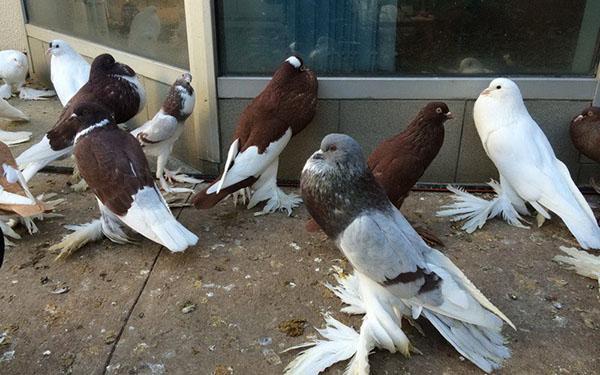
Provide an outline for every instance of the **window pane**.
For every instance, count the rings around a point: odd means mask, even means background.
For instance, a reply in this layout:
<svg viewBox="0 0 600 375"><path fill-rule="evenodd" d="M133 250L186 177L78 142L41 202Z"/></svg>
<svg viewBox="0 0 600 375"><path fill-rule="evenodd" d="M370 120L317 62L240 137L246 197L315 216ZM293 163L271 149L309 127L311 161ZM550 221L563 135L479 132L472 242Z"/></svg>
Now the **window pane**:
<svg viewBox="0 0 600 375"><path fill-rule="evenodd" d="M188 68L187 41L183 0L26 0L25 3L28 20L32 24L95 42L180 67Z"/></svg>
<svg viewBox="0 0 600 375"><path fill-rule="evenodd" d="M219 0L216 7L219 39L220 68L223 75L249 74L270 74L284 57L295 51L304 57L305 63L322 75L445 75L493 75L504 74L527 75L593 75L595 71L600 20L600 0L464 0L460 1L412 0Z"/></svg>

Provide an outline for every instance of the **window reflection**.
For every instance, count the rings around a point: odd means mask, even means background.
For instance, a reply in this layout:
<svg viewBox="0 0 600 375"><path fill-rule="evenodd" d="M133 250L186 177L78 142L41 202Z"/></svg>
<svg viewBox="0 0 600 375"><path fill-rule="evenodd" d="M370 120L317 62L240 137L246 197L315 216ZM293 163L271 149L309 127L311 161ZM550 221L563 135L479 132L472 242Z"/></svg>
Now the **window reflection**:
<svg viewBox="0 0 600 375"><path fill-rule="evenodd" d="M188 68L187 38L185 24L184 0L25 0L28 19L30 23L136 54L180 67Z"/></svg>
<svg viewBox="0 0 600 375"><path fill-rule="evenodd" d="M221 74L270 74L285 56L294 52L300 53L309 65L323 75L496 75L500 74L531 75L593 75L600 23L600 0L582 0L465 0L459 1L421 0L218 0L217 5L217 16Z"/></svg>

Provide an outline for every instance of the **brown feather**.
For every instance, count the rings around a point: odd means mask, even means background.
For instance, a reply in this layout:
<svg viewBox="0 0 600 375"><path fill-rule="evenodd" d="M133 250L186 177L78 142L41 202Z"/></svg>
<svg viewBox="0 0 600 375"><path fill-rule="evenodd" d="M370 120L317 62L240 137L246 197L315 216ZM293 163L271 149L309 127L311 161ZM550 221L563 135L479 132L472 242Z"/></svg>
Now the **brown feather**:
<svg viewBox="0 0 600 375"><path fill-rule="evenodd" d="M100 128L96 129L78 139L75 145L74 153L80 173L100 201L114 213L121 216L126 214L133 201L133 197L137 192L145 187L156 187L146 158L141 147L135 137L117 127L115 123Z"/></svg>

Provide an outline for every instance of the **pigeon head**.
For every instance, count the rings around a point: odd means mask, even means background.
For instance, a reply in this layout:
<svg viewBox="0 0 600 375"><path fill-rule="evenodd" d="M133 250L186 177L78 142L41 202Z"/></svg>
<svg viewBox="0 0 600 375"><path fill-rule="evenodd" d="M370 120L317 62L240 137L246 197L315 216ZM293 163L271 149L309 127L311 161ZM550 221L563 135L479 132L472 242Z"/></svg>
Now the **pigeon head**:
<svg viewBox="0 0 600 375"><path fill-rule="evenodd" d="M419 117L424 118L425 122L430 123L443 124L446 120L451 119L454 117L445 102L431 102L421 109Z"/></svg>
<svg viewBox="0 0 600 375"><path fill-rule="evenodd" d="M106 125L114 122L113 114L105 107L100 104L92 102L81 102L74 107L72 116L78 118L80 125L78 132L80 132L90 127L100 124Z"/></svg>
<svg viewBox="0 0 600 375"><path fill-rule="evenodd" d="M349 135L333 133L328 135L322 140L320 150L316 151L307 162L307 166L310 164L320 169L334 171L345 174L362 174L367 169L367 165L363 153L361 146Z"/></svg>
<svg viewBox="0 0 600 375"><path fill-rule="evenodd" d="M12 51L8 51L11 52L5 55L6 63L10 64L11 65L19 71L26 70L28 69L28 63L27 58L25 54L19 51L14 50Z"/></svg>
<svg viewBox="0 0 600 375"><path fill-rule="evenodd" d="M305 70L303 60L297 55L293 55L289 57L284 61L284 64L287 64L297 71L301 71Z"/></svg>
<svg viewBox="0 0 600 375"><path fill-rule="evenodd" d="M600 121L600 107L598 107L590 106L582 111L581 114L575 117L572 122L576 123L583 122L581 123L595 122Z"/></svg>
<svg viewBox="0 0 600 375"><path fill-rule="evenodd" d="M498 100L505 100L509 99L518 100L522 101L522 96L519 88L516 83L509 79L505 78L497 78L492 81L486 89L481 92L480 97L487 97L492 98Z"/></svg>
<svg viewBox="0 0 600 375"><path fill-rule="evenodd" d="M90 76L91 79L99 74L101 76L112 75L130 77L135 77L135 72L129 66L121 63L116 62L113 56L109 54L101 54L95 58L91 65Z"/></svg>
<svg viewBox="0 0 600 375"><path fill-rule="evenodd" d="M162 111L174 117L179 121L184 121L193 111L195 104L195 97L194 90L191 84L192 77L190 73L184 73L172 86L162 106Z"/></svg>
<svg viewBox="0 0 600 375"><path fill-rule="evenodd" d="M62 40L56 39L49 42L49 47L46 52L47 55L59 56L71 53L73 50L70 46L69 44Z"/></svg>

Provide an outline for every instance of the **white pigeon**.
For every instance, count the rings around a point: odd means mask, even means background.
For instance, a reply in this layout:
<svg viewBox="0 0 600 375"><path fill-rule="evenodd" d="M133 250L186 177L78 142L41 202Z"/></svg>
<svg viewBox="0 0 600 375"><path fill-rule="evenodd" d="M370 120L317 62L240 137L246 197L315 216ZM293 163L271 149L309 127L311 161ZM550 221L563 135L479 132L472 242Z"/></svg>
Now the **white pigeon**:
<svg viewBox="0 0 600 375"><path fill-rule="evenodd" d="M528 112L524 104L520 90L513 81L503 78L493 79L488 87L481 93L474 106L474 118L476 127L484 149L499 171L501 195L486 204L479 198L469 198L465 192L456 204L447 206L446 210L438 212L438 216L455 216L459 219L478 217L470 225L469 230L483 225L487 219L499 214L513 222L519 222L517 214L528 214L526 203L530 204L538 213L538 225L550 218L549 211L553 212L561 218L582 247L596 249L600 248L600 229L589 205L571 178L568 169L556 156L547 138ZM496 215L481 214L487 211Z"/></svg>
<svg viewBox="0 0 600 375"><path fill-rule="evenodd" d="M89 79L90 69L90 64L65 41L56 39L49 42L49 47L46 53L51 55L51 61L50 65L51 71L51 81L62 105L65 106L68 102Z"/></svg>
<svg viewBox="0 0 600 375"><path fill-rule="evenodd" d="M175 172L166 169L166 165L175 143L183 132L186 119L191 115L195 105L195 94L191 83L192 77L190 73L185 73L174 82L158 113L150 120L130 133L137 138L146 154L157 156L156 178L158 178L164 191L169 192L190 192L194 190L182 188L172 188L165 179L186 182L199 184L202 180L197 180L184 175L179 175Z"/></svg>
<svg viewBox="0 0 600 375"><path fill-rule="evenodd" d="M365 313L359 336L338 331L339 342L329 342L325 353L317 348L303 354L286 369L289 374L308 374L317 372L298 369L314 369L320 371L322 366L349 354L354 356L347 370L347 374L369 374L368 356L375 347L408 355L411 349L409 341L401 328L401 318L415 319L424 316L458 352L486 372L499 368L510 355L501 332L504 321L514 328L512 324L467 278L456 265L439 251L428 246L391 202L368 168L361 148L355 140L344 134L330 134L323 139L320 150L314 153L304 166L301 178L302 197L309 213L354 267L356 279L348 283L354 290L346 294L352 313ZM332 346L338 346L339 350L330 350Z"/></svg>
<svg viewBox="0 0 600 375"><path fill-rule="evenodd" d="M0 77L4 80L5 84L0 87L0 97L7 99L11 97L13 93L19 93L19 98L27 100L41 100L55 95L54 90L41 90L25 87L26 79L28 71L28 60L26 55L22 52L14 50L5 50L0 52Z"/></svg>

